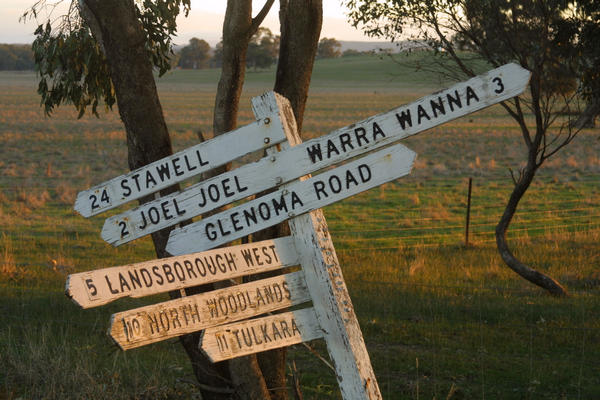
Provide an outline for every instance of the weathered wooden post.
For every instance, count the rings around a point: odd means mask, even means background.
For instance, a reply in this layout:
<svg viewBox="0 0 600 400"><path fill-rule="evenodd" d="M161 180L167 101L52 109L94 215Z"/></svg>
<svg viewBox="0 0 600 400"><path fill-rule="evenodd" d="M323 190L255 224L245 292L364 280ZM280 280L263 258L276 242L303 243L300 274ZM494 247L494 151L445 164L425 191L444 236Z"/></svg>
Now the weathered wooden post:
<svg viewBox="0 0 600 400"><path fill-rule="evenodd" d="M326 220L321 210L317 210L292 218L288 221L296 249L299 255L307 286L313 302L313 307L330 355L334 365L339 386L344 399L381 399L381 394L352 304L329 232ZM271 114L278 109L289 145L295 146L301 143L291 106L287 100L279 95L273 93L263 96L264 104L270 105Z"/></svg>

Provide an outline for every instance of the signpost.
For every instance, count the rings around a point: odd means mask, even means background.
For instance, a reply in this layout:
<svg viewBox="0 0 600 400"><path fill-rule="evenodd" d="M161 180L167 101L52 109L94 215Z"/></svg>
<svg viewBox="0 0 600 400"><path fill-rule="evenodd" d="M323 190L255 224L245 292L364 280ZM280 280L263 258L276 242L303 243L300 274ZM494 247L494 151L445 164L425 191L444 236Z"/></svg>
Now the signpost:
<svg viewBox="0 0 600 400"><path fill-rule="evenodd" d="M252 100L256 122L79 193L75 207L83 216L91 216L152 193L200 173L224 164L255 150L266 148L267 157L106 219L101 236L109 243L119 245L271 188L275 191L172 231L166 248L174 257L69 275L66 294L83 308L98 306L126 296L137 297L300 265L302 269L284 274L114 314L111 320L110 335L123 350L202 330L201 350L214 362L320 338L324 339L335 369L342 397L346 399L380 399L381 395L324 216L320 208L410 173L416 154L396 141L518 95L525 89L531 73L514 64L508 64L447 89L304 143L300 140L289 101L271 92ZM213 249L218 246L287 220L290 226L291 236L256 243ZM263 317L259 316L310 301L313 307ZM308 175L343 162L347 162L312 177Z"/></svg>
<svg viewBox="0 0 600 400"><path fill-rule="evenodd" d="M407 137L515 96L523 90L529 78L529 72L513 63L501 67L409 104L372 117L293 147L276 155L272 155L192 186L181 192L166 196L107 219L102 230L102 239L114 245L122 244L241 199L327 167L385 146Z"/></svg>

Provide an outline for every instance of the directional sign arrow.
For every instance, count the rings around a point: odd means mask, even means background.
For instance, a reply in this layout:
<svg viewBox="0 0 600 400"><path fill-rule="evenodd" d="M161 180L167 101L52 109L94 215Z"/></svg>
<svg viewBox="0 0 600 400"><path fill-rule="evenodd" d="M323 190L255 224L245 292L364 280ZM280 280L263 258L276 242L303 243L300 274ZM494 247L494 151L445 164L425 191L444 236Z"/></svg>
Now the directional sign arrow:
<svg viewBox="0 0 600 400"><path fill-rule="evenodd" d="M189 148L93 187L78 194L74 208L84 217L92 216L152 193L224 164L257 150L272 146L285 140L284 134L278 118L275 114L273 117L257 121Z"/></svg>
<svg viewBox="0 0 600 400"><path fill-rule="evenodd" d="M320 208L410 173L416 154L404 146L398 144L391 147L369 155L308 179L291 183L284 189L274 192L186 226L172 231L167 246L167 251L172 254L183 254L215 247L284 221L292 217Z"/></svg>
<svg viewBox="0 0 600 400"><path fill-rule="evenodd" d="M319 325L313 308L303 309L250 320L238 323L223 325L207 329L203 332L200 348L212 362L216 362L264 351L309 341L323 337L323 332Z"/></svg>
<svg viewBox="0 0 600 400"><path fill-rule="evenodd" d="M299 261L293 241L289 236L275 239L218 249L181 256L160 259L68 275L66 286L66 295L83 308L88 308L103 305L123 297L140 297L179 289L192 286L201 285L291 266L298 265Z"/></svg>
<svg viewBox="0 0 600 400"><path fill-rule="evenodd" d="M450 88L422 98L412 103L372 117L293 147L289 149L192 186L181 192L161 198L107 219L102 230L102 239L114 245L122 244L230 203L327 167L387 145L399 140L513 97L523 92L529 80L530 72L514 64L508 64L464 82L458 83Z"/></svg>
<svg viewBox="0 0 600 400"><path fill-rule="evenodd" d="M226 323L240 320L307 302L310 298L302 271L287 274L200 294L113 314L109 334L118 345L124 350L141 346Z"/></svg>

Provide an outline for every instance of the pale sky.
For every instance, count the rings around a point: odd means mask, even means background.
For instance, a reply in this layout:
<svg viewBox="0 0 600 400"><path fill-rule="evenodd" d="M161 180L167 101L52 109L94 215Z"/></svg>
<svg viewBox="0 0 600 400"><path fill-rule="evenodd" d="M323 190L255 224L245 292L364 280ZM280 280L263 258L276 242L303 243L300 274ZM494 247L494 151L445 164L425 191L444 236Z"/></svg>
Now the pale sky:
<svg viewBox="0 0 600 400"><path fill-rule="evenodd" d="M178 37L174 39L176 44L186 44L190 38L195 37L206 40L213 46L219 41L222 35L222 25L226 4L226 0L192 0L192 9L187 19L181 16L178 20ZM44 15L39 16L38 21L19 22L19 17L37 0L0 0L0 43L30 43L34 40L33 32L39 23L45 23L48 17ZM367 41L374 40L365 36L348 23L345 15L346 11L340 4L340 0L323 0L323 7L324 19L321 33L321 37L332 37L338 40L353 41ZM276 1L263 24L276 34L279 34L278 1ZM58 7L50 17L52 19L64 12L65 6L69 4L70 0L64 0L62 5ZM258 13L264 1L254 1L253 13ZM48 3L55 3L57 0L48 0Z"/></svg>

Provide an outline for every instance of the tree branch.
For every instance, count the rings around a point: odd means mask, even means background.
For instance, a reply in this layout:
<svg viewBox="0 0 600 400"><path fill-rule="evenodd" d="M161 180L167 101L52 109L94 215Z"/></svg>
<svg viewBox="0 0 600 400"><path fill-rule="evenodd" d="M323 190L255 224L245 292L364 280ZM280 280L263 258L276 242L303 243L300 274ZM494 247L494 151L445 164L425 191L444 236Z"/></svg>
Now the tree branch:
<svg viewBox="0 0 600 400"><path fill-rule="evenodd" d="M252 19L252 22L249 31L249 37L253 36L258 30L258 29L264 20L266 16L270 10L274 2L274 0L267 0L264 5L260 12Z"/></svg>

